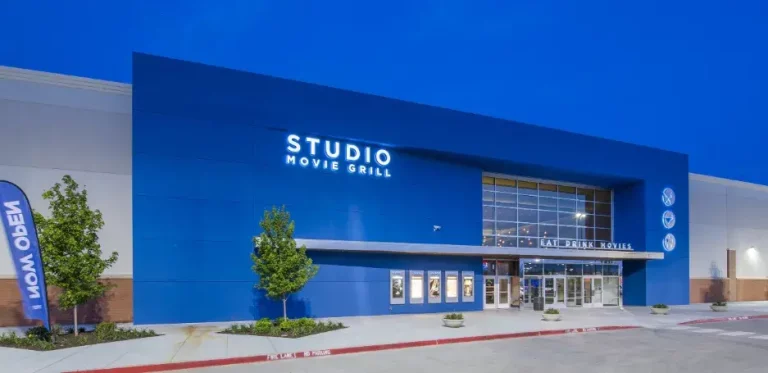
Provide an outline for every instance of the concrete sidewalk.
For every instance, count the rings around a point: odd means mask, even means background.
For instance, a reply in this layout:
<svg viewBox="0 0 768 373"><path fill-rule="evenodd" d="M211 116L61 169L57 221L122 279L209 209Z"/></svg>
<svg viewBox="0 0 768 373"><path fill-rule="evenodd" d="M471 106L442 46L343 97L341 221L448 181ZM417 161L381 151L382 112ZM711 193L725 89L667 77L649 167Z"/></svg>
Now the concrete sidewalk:
<svg viewBox="0 0 768 373"><path fill-rule="evenodd" d="M661 328L695 320L726 317L752 316L768 314L768 302L729 303L729 312L713 313L706 304L674 307L668 316L653 316L647 307L580 309L562 309L563 320L558 322L542 322L540 312L513 309L507 310L472 312L465 314L466 326L458 329L441 327L441 314L431 314L337 318L331 320L342 322L350 328L296 339L250 336L223 335L216 333L231 323L186 325L141 325L164 335L157 337L44 352L0 348L0 370L12 372L57 372L239 357L386 344L513 333L611 326L636 326L648 328Z"/></svg>

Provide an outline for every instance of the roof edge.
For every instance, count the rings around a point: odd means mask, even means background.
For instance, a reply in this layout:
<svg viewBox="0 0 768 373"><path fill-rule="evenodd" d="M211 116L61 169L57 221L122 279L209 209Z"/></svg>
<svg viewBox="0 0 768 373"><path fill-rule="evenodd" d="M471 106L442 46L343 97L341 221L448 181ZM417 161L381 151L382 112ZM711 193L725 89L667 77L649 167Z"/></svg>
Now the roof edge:
<svg viewBox="0 0 768 373"><path fill-rule="evenodd" d="M62 74L52 73L34 70L24 69L7 66L0 66L0 79L16 80L74 88L83 89L115 94L128 95L132 95L132 85L130 84L80 77Z"/></svg>
<svg viewBox="0 0 768 373"><path fill-rule="evenodd" d="M701 174L689 173L689 179L691 180L704 182L730 187L734 187L753 190L768 193L768 186L759 184L736 180Z"/></svg>

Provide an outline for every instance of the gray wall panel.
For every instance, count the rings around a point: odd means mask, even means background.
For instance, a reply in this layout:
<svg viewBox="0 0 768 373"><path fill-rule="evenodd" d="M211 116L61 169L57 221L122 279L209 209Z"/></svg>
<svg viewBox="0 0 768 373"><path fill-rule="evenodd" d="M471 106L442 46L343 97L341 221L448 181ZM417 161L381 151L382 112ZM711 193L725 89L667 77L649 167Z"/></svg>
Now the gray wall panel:
<svg viewBox="0 0 768 373"><path fill-rule="evenodd" d="M0 164L10 166L18 166L98 172L131 175L131 116L127 114L112 113L3 99L0 104L0 135L3 139L3 145L0 149Z"/></svg>
<svg viewBox="0 0 768 373"><path fill-rule="evenodd" d="M690 277L698 278L726 277L727 249L736 250L736 277L741 278L768 278L768 187L693 174L690 181L690 239L691 243L690 264Z"/></svg>
<svg viewBox="0 0 768 373"><path fill-rule="evenodd" d="M106 82L0 67L0 177L18 184L27 194L33 208L47 214L47 203L42 200L41 193L60 180L67 173L88 190L90 207L101 210L105 221L99 240L105 255L115 250L120 254L117 263L105 272L106 276L128 277L132 275L133 251L132 222L132 159L131 106L130 86ZM6 242L3 238L0 242L0 278L15 277Z"/></svg>

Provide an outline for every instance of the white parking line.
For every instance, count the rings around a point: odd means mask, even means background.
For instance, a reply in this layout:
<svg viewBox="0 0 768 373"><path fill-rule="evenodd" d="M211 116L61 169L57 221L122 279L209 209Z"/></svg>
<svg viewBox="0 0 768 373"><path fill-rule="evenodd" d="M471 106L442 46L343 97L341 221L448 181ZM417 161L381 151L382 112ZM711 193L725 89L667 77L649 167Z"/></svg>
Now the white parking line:
<svg viewBox="0 0 768 373"><path fill-rule="evenodd" d="M755 339L768 340L768 335L760 335L756 336L750 337L748 338Z"/></svg>
<svg viewBox="0 0 768 373"><path fill-rule="evenodd" d="M703 329L690 330L691 332L698 333L711 333L722 332L725 330L717 329L709 329L701 328Z"/></svg>
<svg viewBox="0 0 768 373"><path fill-rule="evenodd" d="M753 332L737 331L733 331L735 332L730 332L722 333L719 335L726 336L739 337L743 336L747 336L757 334Z"/></svg>
<svg viewBox="0 0 768 373"><path fill-rule="evenodd" d="M698 329L698 328L690 326L674 326L670 327L667 327L663 329L671 330L675 330L680 331L687 330Z"/></svg>

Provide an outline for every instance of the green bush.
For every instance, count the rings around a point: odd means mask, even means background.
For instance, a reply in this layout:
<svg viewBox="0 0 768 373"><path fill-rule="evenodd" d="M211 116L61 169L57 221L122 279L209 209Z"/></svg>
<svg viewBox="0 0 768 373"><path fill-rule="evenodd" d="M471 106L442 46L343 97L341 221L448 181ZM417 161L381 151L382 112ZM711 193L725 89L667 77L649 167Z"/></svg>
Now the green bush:
<svg viewBox="0 0 768 373"><path fill-rule="evenodd" d="M263 318L252 324L234 324L220 332L228 334L240 334L270 336L296 338L318 333L345 328L342 323L324 322L317 322L311 318L293 319L288 319L280 318L273 321L267 318Z"/></svg>
<svg viewBox="0 0 768 373"><path fill-rule="evenodd" d="M51 350L55 348L55 346L51 341L47 340L39 339L35 336L29 337L18 337L15 332L10 332L8 333L0 334L0 345L4 346L31 349L34 350Z"/></svg>
<svg viewBox="0 0 768 373"><path fill-rule="evenodd" d="M279 318L278 321L277 325L280 330L284 332L287 332L292 330L296 328L297 322L297 320L295 320L284 318Z"/></svg>
<svg viewBox="0 0 768 373"><path fill-rule="evenodd" d="M253 329L256 334L269 334L272 329L274 326L273 322L268 318L262 318L255 323Z"/></svg>
<svg viewBox="0 0 768 373"><path fill-rule="evenodd" d="M714 303L713 302L713 306L722 307L728 306L726 302L719 301Z"/></svg>
<svg viewBox="0 0 768 373"><path fill-rule="evenodd" d="M46 327L42 326L38 326L30 328L26 332L27 338L31 338L36 339L42 341L51 341L52 333Z"/></svg>
<svg viewBox="0 0 768 373"><path fill-rule="evenodd" d="M311 329L315 327L317 325L315 321L309 318L303 318L296 320L296 327L301 328L307 328Z"/></svg>
<svg viewBox="0 0 768 373"><path fill-rule="evenodd" d="M305 335L312 334L316 330L325 331L326 327L321 325L318 329L318 324L313 320L309 318L302 318L295 321L295 326L293 330L294 334L301 335Z"/></svg>
<svg viewBox="0 0 768 373"><path fill-rule="evenodd" d="M445 317L445 319L450 320L463 320L463 314L459 313L450 313L452 314L447 314Z"/></svg>
<svg viewBox="0 0 768 373"><path fill-rule="evenodd" d="M652 306L652 308L663 309L670 308L665 304L660 303Z"/></svg>
<svg viewBox="0 0 768 373"><path fill-rule="evenodd" d="M106 322L102 322L96 326L94 332L97 340L102 341L112 340L116 339L117 335L120 331L115 323Z"/></svg>
<svg viewBox="0 0 768 373"><path fill-rule="evenodd" d="M101 323L91 332L84 332L75 337L74 333L62 333L61 327L57 325L53 326L51 332L42 327L32 328L28 331L26 337L20 337L13 333L0 334L0 346L30 349L42 351L88 345L105 342L117 341L148 337L157 335L154 331L128 328L119 328L113 323Z"/></svg>
<svg viewBox="0 0 768 373"><path fill-rule="evenodd" d="M558 310L554 308L550 308L546 310L545 309L544 314L553 315L558 315L560 314L559 310Z"/></svg>
<svg viewBox="0 0 768 373"><path fill-rule="evenodd" d="M74 334L74 328L70 327L71 328L67 328L66 332L68 333L66 334ZM83 327L79 327L78 329L78 333L85 333L86 331L87 330Z"/></svg>

